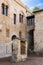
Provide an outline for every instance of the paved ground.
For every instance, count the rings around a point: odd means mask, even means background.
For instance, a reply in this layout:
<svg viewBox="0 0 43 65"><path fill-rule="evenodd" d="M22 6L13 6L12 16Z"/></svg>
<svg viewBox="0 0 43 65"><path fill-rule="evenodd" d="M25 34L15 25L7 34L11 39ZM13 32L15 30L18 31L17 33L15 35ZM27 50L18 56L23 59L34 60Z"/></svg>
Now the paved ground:
<svg viewBox="0 0 43 65"><path fill-rule="evenodd" d="M16 63L12 63L8 61L0 61L0 65L43 65L43 57L29 57L27 61L23 62Z"/></svg>

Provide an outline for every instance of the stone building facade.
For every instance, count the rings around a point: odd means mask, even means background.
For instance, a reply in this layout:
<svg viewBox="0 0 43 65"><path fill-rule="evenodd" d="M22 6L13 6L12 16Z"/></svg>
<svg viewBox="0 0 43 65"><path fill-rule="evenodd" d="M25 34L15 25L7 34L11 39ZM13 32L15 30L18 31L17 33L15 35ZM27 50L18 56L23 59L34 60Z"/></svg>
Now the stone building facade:
<svg viewBox="0 0 43 65"><path fill-rule="evenodd" d="M39 10L39 11L34 12L35 18L35 24L34 37L34 51L37 52L43 52L43 10Z"/></svg>
<svg viewBox="0 0 43 65"><path fill-rule="evenodd" d="M30 50L31 53L32 51L35 52L39 52L43 53L43 9L41 10L40 10L33 12L31 16L27 16L27 32L28 36L27 34L28 38L27 36L28 42L28 54Z"/></svg>
<svg viewBox="0 0 43 65"><path fill-rule="evenodd" d="M26 39L26 32L27 30L26 30L27 19L26 18L27 15L30 15L31 13L28 8L20 0L0 0L0 44L3 43L5 45L6 43L10 43L12 40L15 40L13 38L15 38L17 36L17 39L16 39L17 42L16 42L18 46L18 54L17 54L18 61L21 60L22 58L27 58L27 39ZM5 55L4 52L3 53L1 52L1 49L0 52L0 53ZM12 48L7 51L9 52ZM24 51L23 51L23 48L22 47L24 47ZM13 44L15 41L13 41ZM4 48L2 49L3 50ZM24 52L24 51L26 51ZM23 46L22 46L23 45ZM22 51L22 52L21 51ZM6 52L7 53L7 52ZM2 55L3 56L3 55Z"/></svg>

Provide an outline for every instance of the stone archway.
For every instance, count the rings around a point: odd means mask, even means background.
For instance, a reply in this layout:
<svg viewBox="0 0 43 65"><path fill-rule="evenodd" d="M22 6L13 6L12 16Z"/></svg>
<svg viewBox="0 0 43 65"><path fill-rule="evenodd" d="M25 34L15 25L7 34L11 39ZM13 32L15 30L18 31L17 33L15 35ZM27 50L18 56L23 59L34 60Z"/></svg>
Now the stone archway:
<svg viewBox="0 0 43 65"><path fill-rule="evenodd" d="M13 35L11 39L13 41L15 38L16 40L16 35Z"/></svg>

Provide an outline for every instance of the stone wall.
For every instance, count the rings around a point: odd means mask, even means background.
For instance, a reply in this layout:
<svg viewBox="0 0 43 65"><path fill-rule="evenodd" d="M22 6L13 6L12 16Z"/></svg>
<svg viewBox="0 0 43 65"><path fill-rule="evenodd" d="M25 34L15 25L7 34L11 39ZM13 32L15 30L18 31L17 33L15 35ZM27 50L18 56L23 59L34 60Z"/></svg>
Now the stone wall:
<svg viewBox="0 0 43 65"><path fill-rule="evenodd" d="M11 42L9 43L4 44L6 43L3 44L1 41L0 43L0 58L2 58L12 56L12 51L11 44L12 46Z"/></svg>
<svg viewBox="0 0 43 65"><path fill-rule="evenodd" d="M21 2L19 4L19 0L18 1L18 2L15 0L1 0L0 3L0 23L2 26L2 30L1 28L2 31L0 35L2 35L0 37L0 41L3 42L7 42L11 41L11 35L15 33L19 36L19 32L21 31L22 33L22 37L26 38L26 22L27 24L26 20L27 12L26 13L26 8L23 4L21 5L20 6ZM8 6L8 16L3 15L2 12L2 3L3 3ZM19 22L19 14L22 14L23 16L23 24ZM9 29L10 33L9 31L9 37L10 38L6 37L6 28ZM14 14L16 14L16 24L14 24ZM29 11L28 9L28 13L31 13ZM3 35L3 33L4 33L4 34Z"/></svg>
<svg viewBox="0 0 43 65"><path fill-rule="evenodd" d="M35 25L34 38L34 51L38 52L36 51L41 52L43 52L43 11L35 13Z"/></svg>

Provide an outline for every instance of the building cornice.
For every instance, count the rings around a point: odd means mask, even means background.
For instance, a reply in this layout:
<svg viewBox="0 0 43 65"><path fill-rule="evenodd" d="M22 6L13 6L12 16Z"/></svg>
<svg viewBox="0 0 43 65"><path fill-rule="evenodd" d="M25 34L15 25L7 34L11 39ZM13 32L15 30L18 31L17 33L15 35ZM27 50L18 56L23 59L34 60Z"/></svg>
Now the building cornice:
<svg viewBox="0 0 43 65"><path fill-rule="evenodd" d="M27 6L24 5L21 1L15 0L14 1L24 8L25 10L26 8L26 12L28 12L32 14Z"/></svg>

